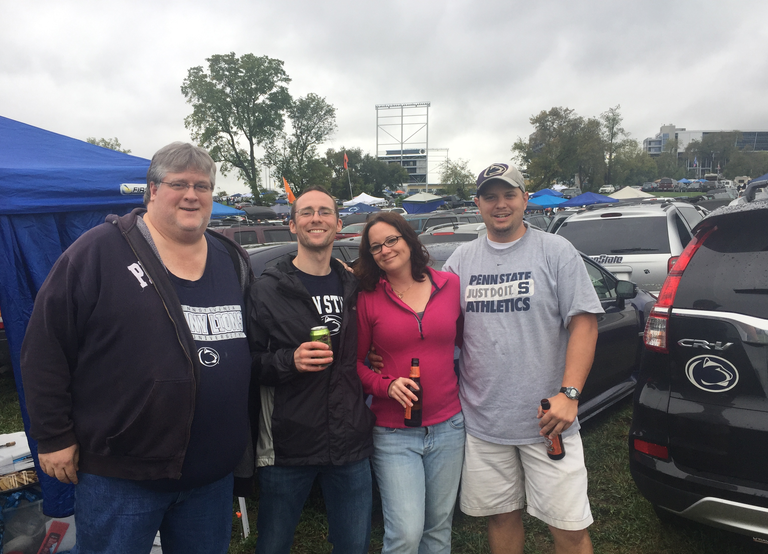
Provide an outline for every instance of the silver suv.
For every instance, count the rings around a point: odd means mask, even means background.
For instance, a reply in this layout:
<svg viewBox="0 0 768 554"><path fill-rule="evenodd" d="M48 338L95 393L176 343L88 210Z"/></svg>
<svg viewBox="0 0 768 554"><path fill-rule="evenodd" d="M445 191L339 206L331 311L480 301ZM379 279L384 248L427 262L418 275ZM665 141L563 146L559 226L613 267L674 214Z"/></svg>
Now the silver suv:
<svg viewBox="0 0 768 554"><path fill-rule="evenodd" d="M707 212L689 203L654 199L646 201L596 205L572 216L555 232L570 240L575 247L602 265L620 279L633 281L641 287L654 293L659 292L671 266L691 239L691 230Z"/></svg>

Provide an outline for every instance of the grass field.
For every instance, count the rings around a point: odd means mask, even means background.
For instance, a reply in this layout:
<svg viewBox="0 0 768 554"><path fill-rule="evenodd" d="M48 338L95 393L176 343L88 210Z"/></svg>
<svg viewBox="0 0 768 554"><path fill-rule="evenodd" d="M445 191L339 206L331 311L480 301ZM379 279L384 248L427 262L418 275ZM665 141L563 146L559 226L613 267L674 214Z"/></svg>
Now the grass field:
<svg viewBox="0 0 768 554"><path fill-rule="evenodd" d="M619 405L601 414L584 425L582 432L589 478L589 495L595 522L590 530L596 554L721 554L768 553L768 547L754 543L749 538L682 520L669 524L660 524L650 504L638 493L628 469L627 435L631 419L631 401L627 399ZM327 530L322 499L318 490L313 490L303 513L292 550L293 554L322 554L331 552L331 546L326 542ZM489 553L486 535L486 519L465 516L457 509L454 517L452 553L471 554ZM0 374L0 433L22 430L22 424L11 373ZM248 513L253 535L243 541L240 522L234 514L238 507L233 505L233 532L229 552L235 554L253 552L256 540L255 532L258 503L257 498L249 498ZM553 553L553 546L545 525L525 515L527 554ZM380 507L374 502L373 532L370 553L379 552L382 544L383 529Z"/></svg>

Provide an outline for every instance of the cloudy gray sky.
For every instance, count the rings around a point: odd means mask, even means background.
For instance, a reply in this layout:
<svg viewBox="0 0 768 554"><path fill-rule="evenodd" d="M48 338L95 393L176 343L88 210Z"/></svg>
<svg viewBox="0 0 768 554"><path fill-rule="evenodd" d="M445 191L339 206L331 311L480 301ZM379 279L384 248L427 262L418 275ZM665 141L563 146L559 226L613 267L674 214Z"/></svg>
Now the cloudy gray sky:
<svg viewBox="0 0 768 554"><path fill-rule="evenodd" d="M452 159L462 158L476 172L494 161L510 160L512 142L531 133L530 116L554 106L565 106L588 118L620 103L626 129L639 141L658 132L660 125L670 123L690 129L768 129L768 56L767 39L768 2L668 1L618 2L614 0L551 1L473 0L359 2L340 0L230 0L36 1L0 0L0 115L80 139L117 137L133 154L148 158L167 142L191 139L182 121L191 111L179 89L190 67L204 65L212 54L264 55L284 61L293 97L316 92L337 108L338 131L323 148L359 147L374 155L376 143L376 104L430 101L429 147L447 148ZM219 182L227 192L245 192L245 187L230 178Z"/></svg>

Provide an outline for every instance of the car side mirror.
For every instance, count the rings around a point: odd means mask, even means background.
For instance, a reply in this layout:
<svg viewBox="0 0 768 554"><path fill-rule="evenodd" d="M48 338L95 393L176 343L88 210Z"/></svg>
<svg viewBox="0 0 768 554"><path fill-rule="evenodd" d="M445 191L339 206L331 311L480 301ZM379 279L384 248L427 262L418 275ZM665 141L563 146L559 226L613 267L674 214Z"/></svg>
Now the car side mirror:
<svg viewBox="0 0 768 554"><path fill-rule="evenodd" d="M623 309L625 305L625 301L634 298L637 293L637 285L632 282L624 280L619 280L616 286L617 306L621 309Z"/></svg>

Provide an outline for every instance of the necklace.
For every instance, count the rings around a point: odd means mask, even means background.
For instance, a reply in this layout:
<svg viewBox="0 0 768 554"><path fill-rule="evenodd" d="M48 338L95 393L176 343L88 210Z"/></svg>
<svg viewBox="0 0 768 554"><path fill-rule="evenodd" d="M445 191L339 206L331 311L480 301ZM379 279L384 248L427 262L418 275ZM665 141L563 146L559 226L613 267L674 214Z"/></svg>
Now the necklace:
<svg viewBox="0 0 768 554"><path fill-rule="evenodd" d="M406 292L407 293L410 288L412 288L416 282L414 279L414 282L407 288L401 293L394 289L390 281L390 286L392 286L392 290L401 300Z"/></svg>

